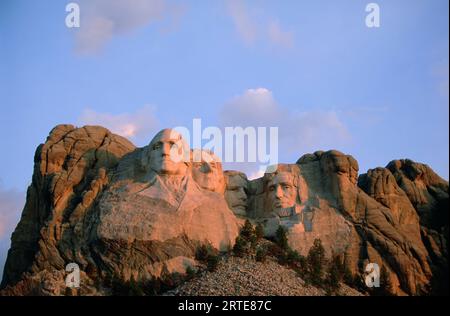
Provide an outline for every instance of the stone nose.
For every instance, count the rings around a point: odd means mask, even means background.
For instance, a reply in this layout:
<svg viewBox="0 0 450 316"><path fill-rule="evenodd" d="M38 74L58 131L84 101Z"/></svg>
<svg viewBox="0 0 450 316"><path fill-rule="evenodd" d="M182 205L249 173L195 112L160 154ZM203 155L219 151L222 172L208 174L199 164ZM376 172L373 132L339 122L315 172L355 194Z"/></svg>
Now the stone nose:
<svg viewBox="0 0 450 316"><path fill-rule="evenodd" d="M247 198L247 195L244 189L245 188L240 188L238 191L238 196L240 200L245 200L246 202Z"/></svg>
<svg viewBox="0 0 450 316"><path fill-rule="evenodd" d="M280 186L277 185L275 188L274 193L276 198L279 199L283 196L283 191Z"/></svg>
<svg viewBox="0 0 450 316"><path fill-rule="evenodd" d="M208 173L212 171L211 166L207 163L203 163L202 166L202 170L204 173Z"/></svg>
<svg viewBox="0 0 450 316"><path fill-rule="evenodd" d="M162 147L161 151L163 156L169 156L170 154L171 149L171 145L167 143L164 143L162 146Z"/></svg>

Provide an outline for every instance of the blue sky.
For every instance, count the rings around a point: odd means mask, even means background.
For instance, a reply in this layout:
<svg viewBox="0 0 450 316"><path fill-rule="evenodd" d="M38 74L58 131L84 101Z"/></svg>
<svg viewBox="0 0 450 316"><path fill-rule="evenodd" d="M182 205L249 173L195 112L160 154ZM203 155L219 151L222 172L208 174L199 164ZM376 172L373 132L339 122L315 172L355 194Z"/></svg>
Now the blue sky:
<svg viewBox="0 0 450 316"><path fill-rule="evenodd" d="M330 0L308 1L254 1L92 0L73 1L81 6L81 28L67 28L65 6L71 1L57 0L1 0L0 5L0 140L0 196L9 201L1 201L0 218L0 243L7 244L24 202L24 193L31 180L35 147L44 141L52 127L60 123L104 125L114 131L124 133L138 146L146 145L159 128L181 125L191 127L193 118L201 118L204 126L277 125L280 129L280 162L292 162L305 153L321 149L337 149L354 156L360 164L360 173L378 166L385 166L391 159L408 158L428 164L445 179L449 179L448 62L448 0L401 0L375 1L380 7L380 28L368 28L365 23L367 1L342 1ZM269 110L256 113L253 109L262 104Z"/></svg>

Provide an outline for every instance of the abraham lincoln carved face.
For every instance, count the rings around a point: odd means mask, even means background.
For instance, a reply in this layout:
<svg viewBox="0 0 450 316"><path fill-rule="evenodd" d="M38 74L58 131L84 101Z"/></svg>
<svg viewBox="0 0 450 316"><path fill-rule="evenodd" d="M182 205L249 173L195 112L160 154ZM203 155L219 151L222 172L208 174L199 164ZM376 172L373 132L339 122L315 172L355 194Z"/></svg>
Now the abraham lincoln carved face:
<svg viewBox="0 0 450 316"><path fill-rule="evenodd" d="M267 197L270 205L273 210L292 207L296 204L297 198L297 189L294 182L294 177L290 173L286 172L281 172L274 175L272 179L268 182L267 191Z"/></svg>

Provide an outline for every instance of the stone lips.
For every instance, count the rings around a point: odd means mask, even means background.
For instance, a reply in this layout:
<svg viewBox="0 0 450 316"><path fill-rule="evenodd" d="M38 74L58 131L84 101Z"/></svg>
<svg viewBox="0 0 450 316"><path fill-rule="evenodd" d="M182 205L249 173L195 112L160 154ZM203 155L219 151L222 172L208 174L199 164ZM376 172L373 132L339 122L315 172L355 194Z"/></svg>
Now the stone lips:
<svg viewBox="0 0 450 316"><path fill-rule="evenodd" d="M162 278L174 272L184 273L187 267L195 265L194 254L198 245L208 243L224 252L232 246L243 218L263 224L267 237L272 236L280 224L287 228L290 246L305 255L316 237L321 239L328 255L343 255L353 275L361 275L367 262L375 262L388 268L396 294L421 294L432 279L436 268L447 269L448 211L448 182L436 175L428 166L407 160L392 161L384 168L374 168L358 177L358 162L352 157L336 151L320 151L302 156L295 164L280 164L275 174L267 173L261 178L249 182L243 173L222 170L220 162L177 165L170 165L170 172L164 172L164 147L171 130L163 130L145 148L137 148L127 140L101 127L88 126L80 128L60 124L52 130L45 144L40 145L36 151L34 171L22 217L13 235L2 281L2 295L25 295L30 294L59 295L65 290L63 277L65 265L71 262L79 264L83 277L82 294L108 295L108 289L100 285L111 275L122 280Z"/></svg>

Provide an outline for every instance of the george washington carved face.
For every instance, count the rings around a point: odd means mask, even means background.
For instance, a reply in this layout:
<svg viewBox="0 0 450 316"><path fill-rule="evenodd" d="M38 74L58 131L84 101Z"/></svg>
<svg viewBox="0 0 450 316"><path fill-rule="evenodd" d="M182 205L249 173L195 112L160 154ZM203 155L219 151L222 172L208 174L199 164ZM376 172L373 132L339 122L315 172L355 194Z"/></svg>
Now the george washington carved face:
<svg viewBox="0 0 450 316"><path fill-rule="evenodd" d="M174 130L170 129L164 129L157 134L143 153L142 164L152 170L159 174L176 175L185 174L187 170L186 155L189 159L189 151L188 146L180 134Z"/></svg>

